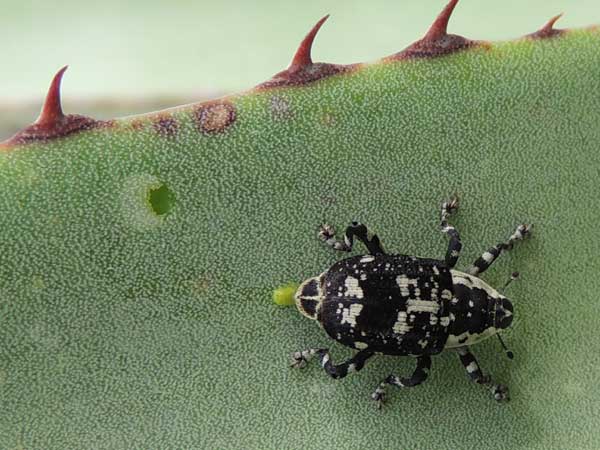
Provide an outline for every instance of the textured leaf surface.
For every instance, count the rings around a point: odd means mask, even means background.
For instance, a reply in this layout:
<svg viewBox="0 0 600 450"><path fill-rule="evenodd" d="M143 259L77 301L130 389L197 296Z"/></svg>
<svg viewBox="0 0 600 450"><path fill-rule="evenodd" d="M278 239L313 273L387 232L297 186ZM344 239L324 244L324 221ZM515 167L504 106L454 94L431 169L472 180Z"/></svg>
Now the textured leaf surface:
<svg viewBox="0 0 600 450"><path fill-rule="evenodd" d="M305 87L252 92L228 99L235 108L235 121L218 133L199 132L196 106L114 123L114 127L84 132L44 145L32 145L0 154L2 234L0 238L0 441L3 447L22 445L26 448L154 448L202 446L208 448L594 448L598 440L597 421L600 338L597 333L599 273L597 216L600 126L600 37L597 31L579 31L555 40L503 44L429 61L378 64ZM439 201L456 191L464 200L456 223L465 245L460 264L465 267L490 245L508 236L518 222L535 223L535 236L496 264L484 278L498 286L513 269L522 272L522 280L509 289L516 308L515 325L505 336L517 358L508 362L494 340L475 347L481 365L512 388L512 403L497 406L487 391L468 382L455 354L435 357L431 377L415 390L393 391L383 414L376 410L368 397L382 377L412 371L411 360L379 356L360 373L337 383L314 366L300 372L289 369L289 352L311 346L330 346L336 361L351 353L331 343L317 326L292 309L272 305L273 288L317 274L340 257L318 243L315 228L325 220L342 227L357 218L377 231L388 251L442 257L446 243L437 226ZM177 120L176 133L155 125L159 116Z"/></svg>

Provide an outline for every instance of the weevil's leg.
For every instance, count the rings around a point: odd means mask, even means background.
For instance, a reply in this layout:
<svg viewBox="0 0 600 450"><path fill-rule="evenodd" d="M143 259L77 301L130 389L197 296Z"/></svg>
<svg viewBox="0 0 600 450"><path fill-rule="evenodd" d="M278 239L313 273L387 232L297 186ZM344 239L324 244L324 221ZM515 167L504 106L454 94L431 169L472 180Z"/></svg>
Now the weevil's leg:
<svg viewBox="0 0 600 450"><path fill-rule="evenodd" d="M328 349L311 349L300 352L295 352L292 356L293 360L292 367L304 367L309 360L315 355L319 356L321 365L326 372L333 378L343 378L350 373L358 371L362 369L367 359L373 356L373 352L366 350L361 350L348 360L340 364L336 365L333 364Z"/></svg>
<svg viewBox="0 0 600 450"><path fill-rule="evenodd" d="M473 382L490 387L494 399L500 402L509 400L509 395L507 386L494 383L489 375L484 375L480 368L478 363L475 357L468 347L459 347L456 349L459 355L461 362L465 368L469 377Z"/></svg>
<svg viewBox="0 0 600 450"><path fill-rule="evenodd" d="M468 273L476 276L484 272L489 268L496 259L500 256L503 251L508 251L512 249L516 241L523 240L531 231L532 225L522 224L521 223L510 237L507 242L500 243L483 253L473 264L468 270Z"/></svg>
<svg viewBox="0 0 600 450"><path fill-rule="evenodd" d="M355 238L363 243L367 248L369 253L373 255L381 254L385 253L381 246L378 236L373 233L369 240L369 232L366 226L357 222L352 222L346 229L344 236L343 241L340 241L335 238L335 232L332 226L328 225L323 225L321 226L318 234L320 239L328 245L336 250L345 251L351 251Z"/></svg>
<svg viewBox="0 0 600 450"><path fill-rule="evenodd" d="M458 260L462 246L459 233L453 226L448 223L448 217L458 209L458 198L454 197L451 199L443 203L441 209L441 231L449 235L450 240L446 254L445 261L449 268L453 268L456 264Z"/></svg>
<svg viewBox="0 0 600 450"><path fill-rule="evenodd" d="M297 368L304 368L307 364L314 356L320 349L309 349L307 350L294 352L291 356L292 356L292 362L290 367Z"/></svg>
<svg viewBox="0 0 600 450"><path fill-rule="evenodd" d="M371 396L377 403L378 408L382 407L385 400L385 386L389 384L397 386L402 388L407 387L413 387L418 385L425 381L428 375L428 373L431 367L431 357L428 355L422 355L417 358L417 365L412 375L409 377L400 378L392 374L388 376L385 380L383 380Z"/></svg>

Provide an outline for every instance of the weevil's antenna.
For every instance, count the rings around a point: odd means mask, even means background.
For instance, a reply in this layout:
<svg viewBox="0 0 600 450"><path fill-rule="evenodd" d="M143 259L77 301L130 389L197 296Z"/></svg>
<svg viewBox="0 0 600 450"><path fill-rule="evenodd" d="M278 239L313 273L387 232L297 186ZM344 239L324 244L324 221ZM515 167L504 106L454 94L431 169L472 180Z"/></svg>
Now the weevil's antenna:
<svg viewBox="0 0 600 450"><path fill-rule="evenodd" d="M511 283L519 278L519 272L513 272L510 277L500 291L503 295L504 292ZM507 357L512 360L514 356L513 352L509 350L508 349L505 344L500 335L501 334L497 334L497 336L505 352ZM500 299L497 300L500 301Z"/></svg>
<svg viewBox="0 0 600 450"><path fill-rule="evenodd" d="M514 355L512 351L508 350L505 344L500 335L501 334L497 334L497 336L505 352L507 357L512 360L514 357Z"/></svg>
<svg viewBox="0 0 600 450"><path fill-rule="evenodd" d="M513 281L518 279L520 275L519 272L513 272L510 277L509 279L501 289L500 291L502 294Z"/></svg>

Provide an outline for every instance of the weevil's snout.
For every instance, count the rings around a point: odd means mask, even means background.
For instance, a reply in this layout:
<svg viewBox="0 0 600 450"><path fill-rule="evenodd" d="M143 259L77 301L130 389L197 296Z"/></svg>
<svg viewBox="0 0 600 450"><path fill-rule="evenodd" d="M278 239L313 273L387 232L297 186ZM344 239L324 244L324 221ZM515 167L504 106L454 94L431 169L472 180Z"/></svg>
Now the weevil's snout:
<svg viewBox="0 0 600 450"><path fill-rule="evenodd" d="M305 316L312 319L316 319L319 308L322 301L322 295L319 276L309 279L302 283L296 292L295 297L295 302L298 309Z"/></svg>
<svg viewBox="0 0 600 450"><path fill-rule="evenodd" d="M504 329L508 328L511 324L513 319L513 306L509 299L501 295L496 304L495 319L495 327L499 329Z"/></svg>

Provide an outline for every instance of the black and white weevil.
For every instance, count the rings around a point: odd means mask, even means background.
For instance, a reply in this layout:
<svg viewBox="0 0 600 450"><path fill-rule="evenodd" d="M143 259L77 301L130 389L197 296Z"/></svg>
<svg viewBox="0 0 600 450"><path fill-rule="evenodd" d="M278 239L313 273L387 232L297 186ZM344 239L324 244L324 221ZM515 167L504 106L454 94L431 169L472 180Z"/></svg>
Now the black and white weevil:
<svg viewBox="0 0 600 450"><path fill-rule="evenodd" d="M494 246L482 254L465 273L454 269L462 246L458 231L448 223L448 218L458 207L457 197L441 204L441 231L451 238L444 260L428 259L405 255L385 253L377 236L369 233L365 225L354 222L346 229L343 241L336 240L333 228L327 225L320 227L319 236L332 249L346 252L351 251L355 237L368 248L368 255L351 257L338 262L321 274L302 282L295 295L295 303L302 314L320 323L330 337L344 345L359 350L351 359L336 365L331 361L328 349L310 349L293 353L293 367L303 368L311 357L318 355L322 367L332 378L342 378L352 372L359 371L370 357L376 354L412 356L416 358L416 368L411 376L402 378L392 374L382 381L373 393L372 398L381 407L385 397L385 386L414 387L425 380L431 367L431 356L448 349L456 350L471 380L480 384L490 386L494 398L499 401L509 400L507 386L493 382L489 376L484 375L470 350L471 346L509 327L513 319L513 306L507 298L478 277L492 264L503 251L511 250L514 243L530 233L531 225L520 224L507 241Z"/></svg>

